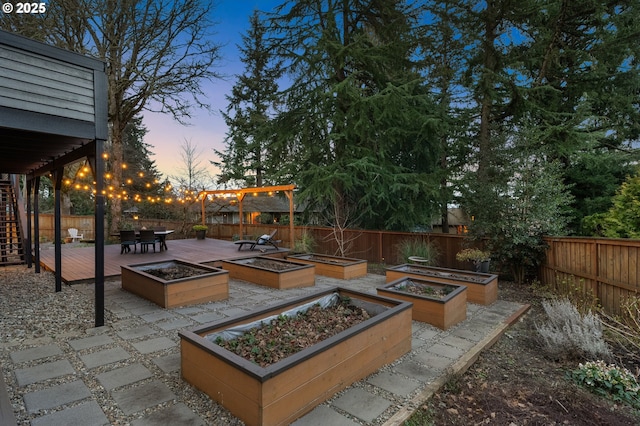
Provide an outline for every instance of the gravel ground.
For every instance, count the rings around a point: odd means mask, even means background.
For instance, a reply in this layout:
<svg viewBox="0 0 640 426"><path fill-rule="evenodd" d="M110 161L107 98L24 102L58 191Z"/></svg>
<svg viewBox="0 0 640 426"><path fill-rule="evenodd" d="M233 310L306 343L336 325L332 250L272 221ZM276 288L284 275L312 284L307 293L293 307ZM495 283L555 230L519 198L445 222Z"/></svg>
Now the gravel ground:
<svg viewBox="0 0 640 426"><path fill-rule="evenodd" d="M118 408L116 403L95 377L102 372L139 362L152 372L158 372L152 380L161 376L164 383L177 398L153 407L153 411L178 403L185 403L209 425L242 425L243 423L180 378L179 371L164 374L152 360L162 354L155 352L146 356L133 349L130 342L123 342L114 332L123 321L108 309L105 310L105 323L114 325L94 328L94 299L91 285L70 286L63 284L61 292L56 293L54 275L48 272L38 274L23 266L0 268L0 349L0 365L18 424L27 425L35 418L48 414L48 410L31 413L27 412L23 399L24 394L48 388L58 384L82 380L90 390L94 399L100 404L111 424L124 425L149 414L150 409L127 416ZM122 346L133 356L118 363L88 370L68 342L79 338L83 338L96 333L108 333L114 340L113 347ZM16 367L24 368L47 361L55 361L68 358L76 373L19 387L13 371ZM45 345L53 342L64 350L64 354L15 365L9 355L14 352ZM178 342L177 330L165 331L164 336ZM121 286L118 281L105 283L105 287ZM123 319L130 325L132 321L143 321L138 318ZM167 354L178 353L178 348L167 349ZM143 382L136 382L128 387L138 386ZM109 349L109 346L100 346L99 350Z"/></svg>
<svg viewBox="0 0 640 426"><path fill-rule="evenodd" d="M30 413L25 406L24 395L60 384L81 381L89 388L92 396L68 405L73 406L93 399L99 404L112 425L129 425L166 407L184 404L208 425L243 425L241 421L181 378L179 369L166 373L155 362L161 357L179 357L179 338L177 329L164 330L155 323L148 322L142 313L134 314L123 306L140 299L121 289L119 279L105 282L105 327L95 328L94 293L93 284L63 285L61 292L56 293L54 275L48 272L37 274L24 266L0 268L0 365L18 424L29 425L32 421L61 408L45 409ZM219 314L226 309L250 309L263 307L267 296L270 302L295 297L336 284L335 280L317 276L315 288L293 289L286 292L267 291L262 287L235 280L228 300L192 308L207 313ZM119 408L113 395L121 390L158 381L166 385L175 398L133 414L126 414ZM420 392L420 388L404 396L396 395L361 379L323 403L329 405L346 392L358 388L389 400L393 404L369 424L383 424L401 408L417 408L413 399ZM75 373L22 386L17 383L15 371L42 363L67 360L72 366ZM102 373L139 363L152 373L152 377L112 390L105 389L96 377ZM147 354L142 353L133 345L146 338L124 340L117 332L148 325L154 329L153 338L165 338L175 342L174 346ZM81 357L111 348L122 348L131 356L126 359L94 368L87 368ZM414 344L417 349L380 369L378 373L389 373L396 366L419 351L428 340L421 341L423 335L438 335L438 330L427 324L414 322ZM52 344L61 349L61 353L33 361L14 362L11 353ZM114 342L107 345L79 350L74 349L69 342L98 334L107 334ZM170 314L192 325L197 325L195 320L181 309L173 309ZM334 406L333 408L356 424L366 424L361 420ZM372 282L365 281L358 290L375 292ZM475 309L467 312L472 318ZM355 279L349 286L357 286Z"/></svg>
<svg viewBox="0 0 640 426"><path fill-rule="evenodd" d="M184 404L208 425L245 425L239 419L182 379L179 371L165 373L153 362L162 356L179 355L179 339L177 330L159 331L153 337L165 337L174 341L176 346L159 352L143 355L132 346L136 341L122 339L117 334L120 330L151 325L138 315L133 315L118 305L137 297L122 290L119 279L105 282L105 327L95 328L93 284L63 285L61 292L55 293L55 278L52 273L43 271L39 274L24 266L0 268L0 366L18 425L28 425L34 420L60 409L42 410L30 413L25 405L24 395L81 379L91 392L91 397L63 406L67 408L94 399L100 406L112 425L130 425L137 420L171 405ZM171 390L175 398L142 411L127 415L119 407L113 397L114 391L106 390L96 378L98 374L133 364L141 364L153 373L153 377L117 388L118 392L122 390L159 380ZM76 373L21 386L17 383L15 371L44 363L68 360ZM131 358L95 368L87 368L80 357L95 352L119 347L131 354ZM31 361L16 363L11 357L11 353L55 343L64 353ZM399 398L362 380L347 388L361 387L394 401L399 405L390 407L374 424L382 424L396 412L398 406L406 406L413 395ZM102 333L108 334L113 340L112 344L76 351L69 343L75 340ZM232 298L248 298L260 287L235 281ZM270 295L277 298L291 298L297 290L304 293L310 289L298 289L284 293L276 291ZM331 279L317 278L316 286L335 285ZM342 412L356 424L365 424L361 420ZM347 390L335 394L326 404L339 397ZM197 324L184 314L183 318ZM380 371L387 369L393 364L383 367ZM218 302L229 308L228 303Z"/></svg>

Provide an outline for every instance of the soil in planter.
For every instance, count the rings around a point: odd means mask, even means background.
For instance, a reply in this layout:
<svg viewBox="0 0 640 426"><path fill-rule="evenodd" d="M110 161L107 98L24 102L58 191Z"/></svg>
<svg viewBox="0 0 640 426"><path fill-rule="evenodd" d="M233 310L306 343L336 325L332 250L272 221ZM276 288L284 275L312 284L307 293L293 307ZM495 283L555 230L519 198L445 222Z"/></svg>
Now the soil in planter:
<svg viewBox="0 0 640 426"><path fill-rule="evenodd" d="M152 275L167 281L201 275L206 273L205 271L190 267L182 265L177 265L161 268L157 268L143 269L142 272Z"/></svg>
<svg viewBox="0 0 640 426"><path fill-rule="evenodd" d="M312 306L305 312L291 317L282 315L256 329L249 330L240 337L225 341L221 338L216 339L215 343L224 348L242 357L263 367L270 365L362 322L370 318L369 312L352 304L346 299L342 299L340 303L331 307L323 308L318 305Z"/></svg>
<svg viewBox="0 0 640 426"><path fill-rule="evenodd" d="M353 262L350 260L337 259L318 256L311 256L305 259L306 260L316 261L335 264L345 264Z"/></svg>
<svg viewBox="0 0 640 426"><path fill-rule="evenodd" d="M250 265L262 268L278 271L286 270L296 268L300 266L299 265L283 262L274 261L266 259L253 259L250 264Z"/></svg>
<svg viewBox="0 0 640 426"><path fill-rule="evenodd" d="M445 277L459 280L463 281L474 282L483 282L487 277L469 275L465 275L453 273L445 273L431 270L427 270L419 268L413 268L409 267L404 271L408 272L428 276Z"/></svg>
<svg viewBox="0 0 640 426"><path fill-rule="evenodd" d="M412 294L423 296L428 296L437 298L441 298L446 296L455 290L457 288L452 286L446 285L442 287L438 287L426 285L421 283L417 283L410 280L405 280L400 284L394 287L394 290L400 291Z"/></svg>

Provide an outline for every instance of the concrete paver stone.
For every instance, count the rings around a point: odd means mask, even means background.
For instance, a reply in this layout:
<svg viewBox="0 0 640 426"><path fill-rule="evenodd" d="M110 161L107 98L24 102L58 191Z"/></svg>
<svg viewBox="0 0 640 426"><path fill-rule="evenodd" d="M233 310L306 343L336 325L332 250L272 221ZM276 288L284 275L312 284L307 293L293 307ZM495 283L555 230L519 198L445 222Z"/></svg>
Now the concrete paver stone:
<svg viewBox="0 0 640 426"><path fill-rule="evenodd" d="M117 348L109 349L80 356L80 358L86 366L86 367L90 369L109 364L128 359L131 356L128 352L118 346Z"/></svg>
<svg viewBox="0 0 640 426"><path fill-rule="evenodd" d="M109 425L109 421L100 407L94 400L86 403L37 418L31 421L31 426L96 426Z"/></svg>
<svg viewBox="0 0 640 426"><path fill-rule="evenodd" d="M109 336L104 334L101 334L80 339L72 340L69 343L72 348L77 351L105 345L113 343L113 339Z"/></svg>
<svg viewBox="0 0 640 426"><path fill-rule="evenodd" d="M191 426L205 426L206 424L201 418L192 411L183 403L179 403L155 412L141 419L137 419L130 424L133 426L149 426L168 425Z"/></svg>
<svg viewBox="0 0 640 426"><path fill-rule="evenodd" d="M126 340L131 340L139 338L148 336L157 333L154 329L149 326L141 326L130 329L125 329L117 332L118 336Z"/></svg>
<svg viewBox="0 0 640 426"><path fill-rule="evenodd" d="M180 353L174 353L169 355L163 356L153 359L154 364L155 364L166 373L171 373L171 372L180 370L181 366L181 360Z"/></svg>
<svg viewBox="0 0 640 426"><path fill-rule="evenodd" d="M17 381L20 386L24 386L41 381L75 373L75 371L68 360L60 360L58 361L50 362L22 369L15 370L15 373Z"/></svg>
<svg viewBox="0 0 640 426"><path fill-rule="evenodd" d="M118 406L125 414L129 415L170 400L176 397L164 383L157 381L153 381L146 384L113 392L112 395Z"/></svg>
<svg viewBox="0 0 640 426"><path fill-rule="evenodd" d="M386 371L385 371L369 378L367 381L373 385L397 395L405 396L410 394L421 386L420 382L408 379L406 377Z"/></svg>
<svg viewBox="0 0 640 426"><path fill-rule="evenodd" d="M132 365L123 367L103 373L97 375L96 377L106 390L110 390L146 379L152 376L152 373L145 367L141 364L137 363Z"/></svg>
<svg viewBox="0 0 640 426"><path fill-rule="evenodd" d="M11 358L14 363L18 363L32 361L38 359L54 356L63 354L63 353L59 346L55 344L48 344L50 345L41 346L24 350L13 352L10 354Z"/></svg>
<svg viewBox="0 0 640 426"><path fill-rule="evenodd" d="M333 401L333 405L353 415L366 422L370 423L392 405L392 402L386 399L368 392L359 388L353 388L345 391L343 395Z"/></svg>
<svg viewBox="0 0 640 426"><path fill-rule="evenodd" d="M28 393L23 396L28 413L33 413L41 410L54 408L58 406L81 400L90 397L91 393L87 386L81 380L77 380L72 382L61 384L44 390Z"/></svg>

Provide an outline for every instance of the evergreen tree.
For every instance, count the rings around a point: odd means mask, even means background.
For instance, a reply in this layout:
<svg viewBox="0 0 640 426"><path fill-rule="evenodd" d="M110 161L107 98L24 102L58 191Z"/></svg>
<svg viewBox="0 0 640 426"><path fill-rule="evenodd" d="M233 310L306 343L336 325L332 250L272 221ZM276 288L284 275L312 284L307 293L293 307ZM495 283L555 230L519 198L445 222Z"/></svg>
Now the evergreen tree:
<svg viewBox="0 0 640 426"><path fill-rule="evenodd" d="M613 238L631 238L636 239L640 238L640 170L634 176L628 176L616 193L612 201L613 204L608 212L592 216L587 219L598 232L602 236Z"/></svg>
<svg viewBox="0 0 640 426"><path fill-rule="evenodd" d="M226 138L226 148L224 152L215 151L221 158L222 173L218 183L226 183L230 181L240 182L241 186L263 186L265 180L272 184L276 183L273 170L279 168L279 159L274 157L274 152L271 148L274 136L271 127L271 120L278 103L278 80L282 75L281 65L274 58L273 52L266 44L265 36L267 29L256 10L250 18L250 28L248 33L242 36L243 45L238 47L242 55L241 60L245 65L244 74L237 76L237 83L233 86L231 95L226 97L229 103L227 109L222 114L229 129Z"/></svg>
<svg viewBox="0 0 640 426"><path fill-rule="evenodd" d="M149 218L159 218L166 217L163 206L164 198L164 188L161 182L163 177L158 171L154 161L150 159L152 146L143 141L147 131L142 122L142 116L137 116L126 126L123 141L123 164L127 166L122 169L122 192L118 195L122 196L124 209L136 207L140 217Z"/></svg>
<svg viewBox="0 0 640 426"><path fill-rule="evenodd" d="M522 65L519 72L527 86L523 96L527 116L533 118L541 132L536 144L537 150L552 158L560 160L563 165L563 179L574 195L573 214L570 231L581 234L580 223L585 216L606 211L611 202L611 197L637 158L632 145L638 140L640 125L640 105L638 95L640 84L640 71L637 59L640 53L639 32L636 23L640 17L640 4L637 0L604 2L590 0L583 2L534 2L541 13L531 13L522 26L523 43L513 53Z"/></svg>
<svg viewBox="0 0 640 426"><path fill-rule="evenodd" d="M463 89L463 80L471 52L466 46L470 43L463 30L465 11L458 0L447 0L425 2L423 24L419 29L419 41L422 53L422 66L426 79L426 83L438 107L436 111L440 113L440 126L435 129L440 142L440 190L439 199L443 233L449 233L448 208L455 199L457 180L467 162L472 142L468 136L469 123L473 121L473 110L465 106L472 102L469 91Z"/></svg>
<svg viewBox="0 0 640 426"><path fill-rule="evenodd" d="M433 130L439 122L435 106L427 91L415 60L417 11L403 2L394 0L361 1L356 0L286 1L271 19L274 34L271 43L287 65L293 84L284 92L286 107L277 122L278 145L274 147L286 164L280 171L285 176L294 176L302 191L300 196L321 207L327 207L328 221L335 226L358 226L374 228L408 229L419 224L429 224L437 211L439 142Z"/></svg>

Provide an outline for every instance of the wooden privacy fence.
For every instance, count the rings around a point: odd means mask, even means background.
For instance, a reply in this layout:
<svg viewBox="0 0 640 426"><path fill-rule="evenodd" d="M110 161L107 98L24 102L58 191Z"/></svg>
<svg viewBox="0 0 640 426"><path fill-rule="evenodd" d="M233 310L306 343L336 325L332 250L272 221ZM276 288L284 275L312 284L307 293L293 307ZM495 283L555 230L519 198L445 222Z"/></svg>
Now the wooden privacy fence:
<svg viewBox="0 0 640 426"><path fill-rule="evenodd" d="M639 256L640 252L640 240L591 238L549 237L545 239L549 245L545 261L540 268L540 278L543 283L558 289L566 291L570 285L585 293L589 292L598 297L604 309L610 313L619 314L621 304L631 297L638 297L640 272Z"/></svg>
<svg viewBox="0 0 640 426"><path fill-rule="evenodd" d="M455 254L462 248L465 237L461 235L451 234L425 233L407 233L386 231L356 230L348 229L342 231L342 240L346 242L346 256L362 259L375 263L381 263L394 265L402 263L398 251L398 245L403 241L409 239L419 240L434 244L439 250L440 255L438 264L443 267L462 269L468 269L468 264L455 260ZM331 228L319 227L296 226L294 230L296 240L301 238L305 232L310 235L315 243L315 252L332 255L338 253L338 244ZM278 229L275 238L283 241L283 246L292 247L288 226L253 224L243 224L244 234L242 238L254 239L263 234L268 234L274 229ZM237 224L209 224L209 235L214 238L226 239L241 238L238 234L239 228Z"/></svg>
<svg viewBox="0 0 640 426"><path fill-rule="evenodd" d="M342 236L346 249L346 256L367 260L368 262L395 265L402 263L398 251L399 244L410 239L431 243L439 249L438 266L460 269L468 269L469 264L455 260L455 255L463 246L465 239L464 235L433 233L407 233L387 231L355 230L345 229ZM277 228L276 239L281 240L284 247L293 247L288 225L258 224L243 224L243 236L239 236L239 224L208 224L207 237L226 240L241 239L254 239ZM296 226L294 229L295 239L300 239L304 233L309 234L315 243L315 251L324 254L337 254L338 244L331 228L321 227L308 227ZM94 239L94 220L92 216L84 216L62 215L61 220L62 236L67 237L67 228L77 228L86 240ZM138 220L135 226L151 228L158 226L176 230L170 239L194 237L191 226L178 221L154 220ZM41 241L54 241L54 216L50 214L39 214Z"/></svg>

